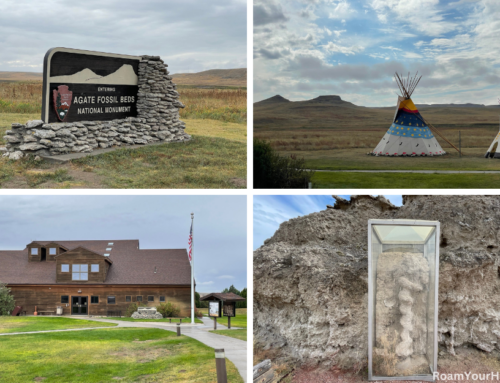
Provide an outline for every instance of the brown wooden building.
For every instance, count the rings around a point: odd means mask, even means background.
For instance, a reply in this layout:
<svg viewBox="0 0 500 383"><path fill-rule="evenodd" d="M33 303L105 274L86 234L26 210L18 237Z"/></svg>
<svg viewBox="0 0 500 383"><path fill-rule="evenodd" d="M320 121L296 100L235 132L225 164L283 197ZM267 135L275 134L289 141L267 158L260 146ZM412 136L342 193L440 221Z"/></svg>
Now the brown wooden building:
<svg viewBox="0 0 500 383"><path fill-rule="evenodd" d="M123 316L131 302L142 302L150 306L156 306L163 302L172 302L181 309L181 316L190 316L190 281L191 271L186 249L176 249L140 250L138 240L98 240L96 241L33 241L22 251L0 251L0 282L8 284L15 299L15 303L30 315L34 313L36 305L38 311L56 311L56 306L63 306L63 315L116 315L119 310Z"/></svg>

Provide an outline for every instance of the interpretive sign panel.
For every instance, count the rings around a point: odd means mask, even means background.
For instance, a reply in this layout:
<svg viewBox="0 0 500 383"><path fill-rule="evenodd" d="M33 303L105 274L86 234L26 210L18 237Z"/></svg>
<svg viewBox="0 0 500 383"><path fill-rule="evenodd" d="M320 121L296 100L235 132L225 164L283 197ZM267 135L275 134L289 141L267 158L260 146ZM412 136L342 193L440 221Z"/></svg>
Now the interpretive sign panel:
<svg viewBox="0 0 500 383"><path fill-rule="evenodd" d="M224 302L223 305L223 315L227 317L235 317L236 305L236 303L234 302L228 302L230 303Z"/></svg>
<svg viewBox="0 0 500 383"><path fill-rule="evenodd" d="M220 317L220 302L218 301L210 301L209 304L209 317Z"/></svg>
<svg viewBox="0 0 500 383"><path fill-rule="evenodd" d="M62 48L53 48L46 53L44 63L42 120L47 123L87 121L103 121L137 116L138 68L142 57Z"/></svg>

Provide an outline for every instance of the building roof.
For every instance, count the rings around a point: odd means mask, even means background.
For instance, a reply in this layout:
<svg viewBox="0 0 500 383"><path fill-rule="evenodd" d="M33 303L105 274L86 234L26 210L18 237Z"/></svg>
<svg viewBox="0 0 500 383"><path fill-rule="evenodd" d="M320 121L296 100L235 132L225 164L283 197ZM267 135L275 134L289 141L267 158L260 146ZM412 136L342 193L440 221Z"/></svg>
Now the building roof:
<svg viewBox="0 0 500 383"><path fill-rule="evenodd" d="M112 261L104 284L132 284L155 285L159 284L170 285L191 285L191 270L186 249L139 249L139 240L92 240L90 241L33 241L43 246L54 243L61 245L70 251L79 247L83 247L102 255L109 253L109 259ZM0 251L0 282L10 284L56 284L56 262L51 261L39 262L28 262L28 247L23 250L17 251ZM113 249L109 251L105 250L111 247Z"/></svg>
<svg viewBox="0 0 500 383"><path fill-rule="evenodd" d="M245 301L246 299L242 297L231 292L229 293L211 293L207 294L202 297L200 297L200 301L209 300L213 300L211 299L215 298L222 301L229 301L233 302L240 301Z"/></svg>

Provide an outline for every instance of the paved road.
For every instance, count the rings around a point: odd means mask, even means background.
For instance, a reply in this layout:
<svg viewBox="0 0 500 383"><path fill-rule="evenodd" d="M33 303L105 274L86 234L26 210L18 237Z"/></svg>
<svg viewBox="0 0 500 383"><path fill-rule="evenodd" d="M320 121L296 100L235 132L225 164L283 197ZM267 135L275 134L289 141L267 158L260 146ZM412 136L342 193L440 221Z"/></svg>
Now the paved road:
<svg viewBox="0 0 500 383"><path fill-rule="evenodd" d="M247 342L237 339L212 333L208 331L213 330L213 320L206 318L202 318L203 325L181 324L181 333L199 341L204 344L215 349L224 349L226 358L230 360L237 368L245 383L247 382ZM176 331L177 324L173 323L157 322L133 322L114 320L101 318L85 317L85 319L89 320L112 323L119 325L115 327L104 327L58 330L54 330L0 334L0 336L54 332L90 330L104 328L108 329L117 327L156 328L173 331ZM227 329L227 327L217 323L217 329Z"/></svg>
<svg viewBox="0 0 500 383"><path fill-rule="evenodd" d="M500 171L463 171L441 170L320 170L308 169L317 172L341 172L364 173L411 173L432 174L500 174Z"/></svg>

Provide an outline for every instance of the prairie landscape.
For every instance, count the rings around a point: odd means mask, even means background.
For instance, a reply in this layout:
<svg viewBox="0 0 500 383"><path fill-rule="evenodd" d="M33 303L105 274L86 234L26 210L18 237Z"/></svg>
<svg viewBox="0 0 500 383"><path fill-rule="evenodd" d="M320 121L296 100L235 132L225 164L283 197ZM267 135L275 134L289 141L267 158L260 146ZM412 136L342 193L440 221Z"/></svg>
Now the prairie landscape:
<svg viewBox="0 0 500 383"><path fill-rule="evenodd" d="M28 158L14 162L0 157L0 187L5 188L242 188L246 186L246 72L245 68L245 87L215 85L218 77L221 83L228 83L224 77L227 70L219 70L207 77L199 74L185 74L178 85L181 101L186 107L180 110L181 119L186 123L186 131L195 138L189 142L148 146L134 150L125 148L101 155L75 160L63 165L57 165ZM40 119L42 96L42 80L35 75L17 72L0 72L0 146L4 145L3 136L13 122L25 123L29 120Z"/></svg>
<svg viewBox="0 0 500 383"><path fill-rule="evenodd" d="M376 157L366 154L374 149L389 127L394 117L395 107L375 108L362 107L342 100L340 96L321 96L311 100L291 102L279 95L254 104L254 136L269 142L282 155L295 155L305 158L307 167L318 170L442 170L461 171L466 170L483 171L500 170L500 161L483 157L499 129L500 106L459 105L418 105L418 97L413 99L422 115L431 123L451 142L458 147L460 131L462 156L440 137L436 135L437 140L448 154L437 157ZM393 175L386 173L336 173L316 172L313 181L314 187L407 188L442 187L480 187L491 188L500 186L500 174L449 174L422 174L400 173Z"/></svg>

